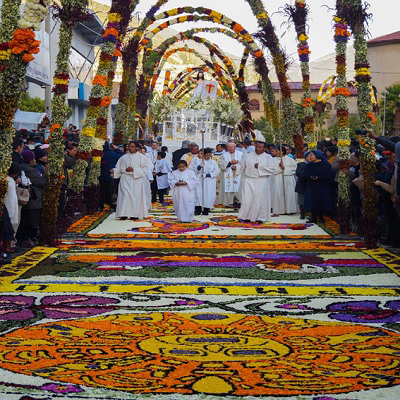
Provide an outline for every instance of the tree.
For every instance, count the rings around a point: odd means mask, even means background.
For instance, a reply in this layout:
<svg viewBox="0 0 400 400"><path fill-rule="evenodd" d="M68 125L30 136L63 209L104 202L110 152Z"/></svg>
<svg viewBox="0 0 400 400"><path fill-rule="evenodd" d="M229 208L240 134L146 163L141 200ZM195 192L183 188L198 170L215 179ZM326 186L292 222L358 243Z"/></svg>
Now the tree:
<svg viewBox="0 0 400 400"><path fill-rule="evenodd" d="M273 135L271 122L267 121L266 117L262 117L258 119L253 121L255 129L261 132L265 139L266 143L274 143L275 139Z"/></svg>
<svg viewBox="0 0 400 400"><path fill-rule="evenodd" d="M18 107L21 111L38 112L42 113L45 112L45 101L37 97L30 97L30 95L26 92L22 92L19 100Z"/></svg>
<svg viewBox="0 0 400 400"><path fill-rule="evenodd" d="M349 125L350 135L351 139L357 139L357 135L355 133L356 130L358 130L362 129L360 120L358 115L350 115L349 120ZM339 128L337 122L331 126L328 130L329 136L332 137L337 137Z"/></svg>
<svg viewBox="0 0 400 400"><path fill-rule="evenodd" d="M386 91L381 94L384 96L386 92L386 108L384 106L384 99L381 99L380 106L382 110L382 115L385 111L386 117L385 122L385 131L390 133L392 136L396 136L400 135L400 84L396 84L386 88Z"/></svg>

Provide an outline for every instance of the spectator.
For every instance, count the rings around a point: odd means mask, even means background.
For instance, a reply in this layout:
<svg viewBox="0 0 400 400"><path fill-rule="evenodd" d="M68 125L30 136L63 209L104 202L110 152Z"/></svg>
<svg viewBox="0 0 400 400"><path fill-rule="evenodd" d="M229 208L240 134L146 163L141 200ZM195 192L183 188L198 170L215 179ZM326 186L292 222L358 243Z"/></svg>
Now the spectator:
<svg viewBox="0 0 400 400"><path fill-rule="evenodd" d="M326 160L322 152L317 150L307 153L306 156L308 162L306 166L301 180L305 185L306 189L305 194L305 211L311 211L311 219L307 222L312 223L317 223L317 217L319 217L320 222L324 222L324 212L333 210L333 203L332 199L331 188L334 176L331 166Z"/></svg>
<svg viewBox="0 0 400 400"><path fill-rule="evenodd" d="M120 157L124 156L123 155L122 151L116 146L107 142L103 145L103 156L101 162L101 173L99 178L100 188L100 208L103 209L104 205L107 204L109 205L111 210L115 211L116 206L116 202L114 201L113 197L117 192L113 178L111 172L115 167Z"/></svg>
<svg viewBox="0 0 400 400"><path fill-rule="evenodd" d="M38 237L38 232L43 204L42 202L43 192L46 181L46 176L47 168L44 169L44 174L42 175L37 171L36 166L35 154L29 150L24 150L22 153L23 160L22 169L25 173L26 177L31 181L31 196L28 203L22 207L21 216L21 221L17 237L19 244L23 247L33 247Z"/></svg>
<svg viewBox="0 0 400 400"><path fill-rule="evenodd" d="M24 148L24 143L22 139L20 138L14 138L12 145L12 151L13 149L12 156L12 162L14 162L20 165L22 164L22 157L21 153L23 152Z"/></svg>

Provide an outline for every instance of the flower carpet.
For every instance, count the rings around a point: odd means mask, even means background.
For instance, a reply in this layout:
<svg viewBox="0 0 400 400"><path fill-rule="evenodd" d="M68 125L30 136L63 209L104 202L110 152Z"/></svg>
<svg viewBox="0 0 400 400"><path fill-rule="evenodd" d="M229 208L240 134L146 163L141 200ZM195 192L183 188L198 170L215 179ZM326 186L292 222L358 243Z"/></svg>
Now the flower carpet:
<svg viewBox="0 0 400 400"><path fill-rule="evenodd" d="M116 221L114 215L107 211L84 217L74 223L56 247L36 247L15 258L0 269L0 398L15 400L48 399L180 399L244 399L351 400L392 400L400 396L400 257L382 248L368 250L357 236L340 237L338 225L331 219L324 225L306 224L296 216L275 217L268 225L238 221L231 209L216 209L209 217L201 216L192 224L178 224L168 202L164 207L156 207L146 222Z"/></svg>

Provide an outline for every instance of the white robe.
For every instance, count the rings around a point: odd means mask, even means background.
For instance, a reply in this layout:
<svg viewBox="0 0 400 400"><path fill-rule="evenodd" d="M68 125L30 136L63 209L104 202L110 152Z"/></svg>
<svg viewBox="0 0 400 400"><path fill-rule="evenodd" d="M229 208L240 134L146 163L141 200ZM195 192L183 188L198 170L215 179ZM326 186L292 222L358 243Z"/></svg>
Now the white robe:
<svg viewBox="0 0 400 400"><path fill-rule="evenodd" d="M147 201L148 210L151 210L152 206L151 197L151 185L150 181L153 181L154 177L153 178L153 173L154 165L152 161L151 154L147 153L143 156L145 156L147 163L148 167L147 174L148 175L143 177L144 183L145 192Z"/></svg>
<svg viewBox="0 0 400 400"><path fill-rule="evenodd" d="M231 167L228 167L228 164L233 160L240 161L245 154L237 150L233 153L225 152L219 157L218 164L221 171L220 176L219 204L227 206L232 205L235 201L235 197L240 203L240 171L233 171ZM240 164L236 164L237 167Z"/></svg>
<svg viewBox="0 0 400 400"><path fill-rule="evenodd" d="M156 174L161 173L165 174L161 176L156 175L157 185L158 189L160 190L165 189L169 187L168 176L168 172L169 174L172 170L172 169L167 160L164 158L165 159L158 160L155 164L154 170Z"/></svg>
<svg viewBox="0 0 400 400"><path fill-rule="evenodd" d="M204 160L204 172L203 169L203 160L198 158L193 160L191 164L190 169L194 171L198 179L200 184L197 186L195 200L196 198L195 205L210 209L214 206L216 195L216 179L219 173L219 169L216 161L212 159L208 160ZM203 202L203 178L204 180L204 205ZM199 165L202 169L198 170ZM208 173L211 177L207 177Z"/></svg>
<svg viewBox="0 0 400 400"><path fill-rule="evenodd" d="M272 200L272 205L273 213L278 215L285 214L290 214L297 213L299 209L298 204L297 193L295 192L296 180L295 176L297 167L297 162L292 158L288 156L284 156L282 160L285 168L283 171L279 166L281 159L280 157L275 157L274 160L275 165L279 168L279 173L273 177Z"/></svg>
<svg viewBox="0 0 400 400"><path fill-rule="evenodd" d="M114 178L117 179L121 177L118 192L118 196L116 212L116 217L132 217L142 219L148 216L148 201L146 197L145 182L144 177L147 178L148 170L148 164L145 157L138 152L134 154L130 153L126 154L119 159L114 170ZM132 167L134 172L126 172L127 167Z"/></svg>
<svg viewBox="0 0 400 400"><path fill-rule="evenodd" d="M183 172L176 170L169 174L169 184L172 190L172 196L175 214L180 222L192 222L194 217L195 201L195 192L196 188L199 184L198 180L194 172L188 168ZM187 183L187 186L174 186L178 181L183 181Z"/></svg>
<svg viewBox="0 0 400 400"><path fill-rule="evenodd" d="M14 179L8 176L6 178L8 187L7 192L5 196L4 203L7 209L11 223L15 233L17 229L19 224L19 208L17 195L16 190L16 183Z"/></svg>
<svg viewBox="0 0 400 400"><path fill-rule="evenodd" d="M276 174L278 170L273 158L268 154L264 153L257 155L254 151L242 159L240 165L240 169L242 176L241 199L242 201L238 216L239 219L254 221L261 221L265 222L269 220L271 216L271 195L270 176ZM258 162L258 168L254 167Z"/></svg>

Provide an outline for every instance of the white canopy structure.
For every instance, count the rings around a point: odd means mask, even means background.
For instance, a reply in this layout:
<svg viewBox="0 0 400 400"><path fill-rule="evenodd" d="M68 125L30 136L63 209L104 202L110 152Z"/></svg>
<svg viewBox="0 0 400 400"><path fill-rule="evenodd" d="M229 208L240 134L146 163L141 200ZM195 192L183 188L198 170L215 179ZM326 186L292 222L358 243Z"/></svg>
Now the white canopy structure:
<svg viewBox="0 0 400 400"><path fill-rule="evenodd" d="M29 112L23 111L18 109L15 114L13 122L13 125L16 130L25 129L29 131L33 130L37 130L39 125L47 115L46 113Z"/></svg>

